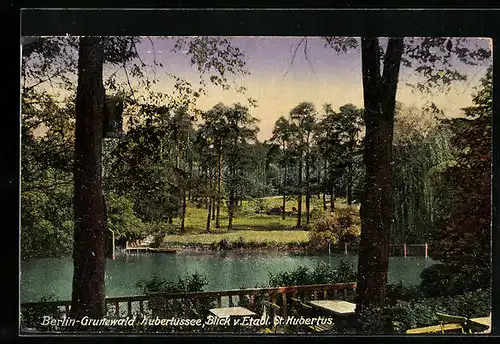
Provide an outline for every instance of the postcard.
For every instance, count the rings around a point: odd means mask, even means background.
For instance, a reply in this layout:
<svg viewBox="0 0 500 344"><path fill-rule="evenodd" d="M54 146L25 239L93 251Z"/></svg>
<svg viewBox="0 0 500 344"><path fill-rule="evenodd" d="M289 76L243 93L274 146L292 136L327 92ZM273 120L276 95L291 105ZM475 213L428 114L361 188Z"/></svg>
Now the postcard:
<svg viewBox="0 0 500 344"><path fill-rule="evenodd" d="M21 36L21 113L20 334L193 334L318 335L373 334L426 335L489 333L491 325L491 221L492 39L483 37L234 36L82 36L71 35Z"/></svg>

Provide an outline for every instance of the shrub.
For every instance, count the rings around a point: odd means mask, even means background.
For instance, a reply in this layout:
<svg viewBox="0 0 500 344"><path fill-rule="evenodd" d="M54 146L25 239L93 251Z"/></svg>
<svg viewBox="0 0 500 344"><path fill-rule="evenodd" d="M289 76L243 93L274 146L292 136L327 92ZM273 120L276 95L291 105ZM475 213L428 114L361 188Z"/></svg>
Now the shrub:
<svg viewBox="0 0 500 344"><path fill-rule="evenodd" d="M421 288L425 293L427 297L432 297L448 295L457 295L471 290L475 290L482 287L490 285L490 271L489 266L482 269L481 267L477 267L471 272L467 265L441 264L436 264L425 269L421 273Z"/></svg>
<svg viewBox="0 0 500 344"><path fill-rule="evenodd" d="M311 210L310 214L310 218L313 220L317 220L325 216L325 211L323 209L319 208L315 208Z"/></svg>
<svg viewBox="0 0 500 344"><path fill-rule="evenodd" d="M220 250L227 250L231 249L231 243L226 239L221 239L218 243L212 244L212 248L214 248Z"/></svg>
<svg viewBox="0 0 500 344"><path fill-rule="evenodd" d="M409 302L410 301L420 299L424 297L424 294L422 290L419 286L404 286L401 281L395 284L388 284L387 286L386 299L388 304L395 305L398 300Z"/></svg>
<svg viewBox="0 0 500 344"><path fill-rule="evenodd" d="M361 331L368 333L388 333L395 332L402 333L411 328L424 327L438 324L439 320L436 316L436 312L462 316L469 318L489 316L491 309L491 288L486 289L480 289L453 296L417 299L412 301L406 306L398 306L390 305L380 308L364 310L359 318Z"/></svg>
<svg viewBox="0 0 500 344"><path fill-rule="evenodd" d="M72 191L61 187L49 192L36 191L24 192L21 193L21 238L21 258L60 257L70 255L73 249L73 237L74 233L72 199Z"/></svg>
<svg viewBox="0 0 500 344"><path fill-rule="evenodd" d="M338 267L322 263L311 269L307 267L301 266L291 272L283 271L274 274L269 272L269 285L272 287L286 286L301 285L322 284L353 282L357 280L357 275L351 263L342 259Z"/></svg>
<svg viewBox="0 0 500 344"><path fill-rule="evenodd" d="M141 280L136 284L143 294L162 293L192 292L199 292L204 291L204 287L208 284L207 278L197 272L196 273L183 277L185 278L178 277L177 282L168 281L161 277L156 274L153 274L152 278L148 280Z"/></svg>
<svg viewBox="0 0 500 344"><path fill-rule="evenodd" d="M329 242L334 245L360 236L360 228L354 224L354 214L349 210L340 214L328 215L322 217L316 220L313 225L312 230L309 236L309 247L314 250L325 250L328 246Z"/></svg>
<svg viewBox="0 0 500 344"><path fill-rule="evenodd" d="M146 295L157 293L177 293L200 292L204 291L204 287L209 284L206 277L196 272L196 273L183 277L178 277L177 282L169 281L155 274L148 280L142 280L136 283L137 287L141 289L142 293ZM171 306L156 307L152 310L154 315L168 316L167 315L181 316L185 317L195 315L206 314L210 308L214 306L215 298L200 298L198 305L194 299L186 299L185 302L186 308L174 310Z"/></svg>
<svg viewBox="0 0 500 344"><path fill-rule="evenodd" d="M56 319L60 317L63 313L57 307L46 303L48 302L57 301L53 293L50 294L42 297L39 302L42 303L37 306L30 308L26 310L21 313L20 324L21 330L28 329L35 329L38 331L47 331L58 330L57 326L40 326L41 321L44 316L51 316Z"/></svg>
<svg viewBox="0 0 500 344"><path fill-rule="evenodd" d="M138 218L134 212L132 200L131 201L124 196L120 196L110 193L108 203L108 227L115 232L118 237L123 237L130 241L134 241L145 236L145 227L142 221Z"/></svg>

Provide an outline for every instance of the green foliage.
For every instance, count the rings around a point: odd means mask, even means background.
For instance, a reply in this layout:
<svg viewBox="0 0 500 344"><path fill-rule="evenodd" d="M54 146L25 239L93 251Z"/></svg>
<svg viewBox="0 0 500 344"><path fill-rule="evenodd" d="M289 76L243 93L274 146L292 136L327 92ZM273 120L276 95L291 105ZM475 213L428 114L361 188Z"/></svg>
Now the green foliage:
<svg viewBox="0 0 500 344"><path fill-rule="evenodd" d="M296 269L292 271L282 271L275 274L269 272L269 285L272 287L287 286L302 285L323 284L340 283L355 282L357 278L357 274L351 263L343 259L342 259L339 266L335 267L324 263L318 264L315 268L311 269L303 266L300 266Z"/></svg>
<svg viewBox="0 0 500 344"><path fill-rule="evenodd" d="M438 124L434 118L434 113L410 107L399 106L397 112L395 123L394 162L394 176L393 180L394 192L394 224L390 239L395 243L418 243L427 242L431 231L434 225L433 220L443 211L437 201L437 196L443 182L439 174L454 160L454 150L451 143L451 133L449 129Z"/></svg>
<svg viewBox="0 0 500 344"><path fill-rule="evenodd" d="M480 289L458 295L435 298L429 298L420 300L413 302L408 306L399 310L393 319L401 324L401 330L405 330L412 328L428 326L438 324L439 322L436 316L436 312L446 313L446 314L463 316L469 318L480 317L484 317L489 315L491 311L491 288Z"/></svg>
<svg viewBox="0 0 500 344"><path fill-rule="evenodd" d="M55 98L43 92L37 92L30 90L24 93L22 98L21 149L21 258L42 257L57 257L67 255L72 251L73 241L72 171L73 157L72 153L74 125L73 121L74 111L72 102L57 103Z"/></svg>
<svg viewBox="0 0 500 344"><path fill-rule="evenodd" d="M113 193L110 193L108 202L109 206L108 213L108 225L110 229L114 231L117 238L122 237L126 238L129 241L134 241L143 237L144 237L144 232L145 226L142 221L138 218L134 212L133 207L134 206L132 202L124 196L119 196Z"/></svg>
<svg viewBox="0 0 500 344"><path fill-rule="evenodd" d="M488 316L491 312L491 288L485 288L472 291L453 296L449 296L432 298L418 298L405 305L388 305L384 307L378 307L365 309L360 313L359 324L362 332L373 334L402 333L411 328L415 328L435 325L439 324L439 320L436 315L436 312L466 317L471 318Z"/></svg>
<svg viewBox="0 0 500 344"><path fill-rule="evenodd" d="M481 85L473 100L474 106L465 109L466 118L458 118L444 121L444 125L448 125L453 132L452 143L458 152L455 165L450 166L442 173L443 185L439 193L439 203L443 210L436 219L436 229L432 232L431 257L441 262L445 265L428 270L424 276L427 284L439 294L447 290L466 290L490 286L491 234L491 178L492 106L492 69L489 68L486 75L481 81ZM441 284L439 280L447 281L449 285Z"/></svg>
<svg viewBox="0 0 500 344"><path fill-rule="evenodd" d="M314 222L312 229L310 233L309 247L314 250L324 250L328 248L328 243L334 245L357 238L360 234L360 228L358 224L355 224L355 219L357 215L359 220L359 217L354 210L355 209L346 208L346 210L339 211L331 215L325 215Z"/></svg>
<svg viewBox="0 0 500 344"><path fill-rule="evenodd" d="M51 305L46 303L57 300L52 292L51 294L44 296L40 298L40 304L35 307L32 307L21 312L20 317L20 324L21 330L26 329L35 329L38 331L49 331L54 330L53 326L40 326L41 320L45 316L49 315L57 319L62 313L57 306Z"/></svg>
<svg viewBox="0 0 500 344"><path fill-rule="evenodd" d="M471 266L467 264L460 266L452 264L447 263L443 264L437 264L427 268L421 272L421 279L422 277L421 288L427 297L455 295L480 288L484 288L490 284L490 269L489 265L481 266Z"/></svg>
<svg viewBox="0 0 500 344"><path fill-rule="evenodd" d="M207 278L201 274L197 273L183 277L178 277L177 281L168 281L157 274L155 274L148 280L141 280L137 283L137 287L140 288L143 294L161 293L194 292L201 292L208 283Z"/></svg>
<svg viewBox="0 0 500 344"><path fill-rule="evenodd" d="M398 301L403 301L407 302L423 298L425 296L424 292L425 288L421 288L419 285L413 286L405 286L401 281L394 284L388 284L386 291L386 299L388 304L392 305L396 305Z"/></svg>
<svg viewBox="0 0 500 344"><path fill-rule="evenodd" d="M59 188L50 192L36 191L30 192L26 191L21 193L21 258L60 257L68 255L72 252L73 247L73 222L72 199L72 192L66 188Z"/></svg>
<svg viewBox="0 0 500 344"><path fill-rule="evenodd" d="M268 209L268 207L262 198L258 198L258 199L253 200L250 205L254 213L261 214L265 213Z"/></svg>

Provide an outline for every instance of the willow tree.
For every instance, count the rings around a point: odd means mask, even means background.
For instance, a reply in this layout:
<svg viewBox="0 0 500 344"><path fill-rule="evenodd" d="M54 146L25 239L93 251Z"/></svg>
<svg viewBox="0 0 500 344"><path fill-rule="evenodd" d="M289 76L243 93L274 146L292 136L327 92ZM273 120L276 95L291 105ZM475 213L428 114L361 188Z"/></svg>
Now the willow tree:
<svg viewBox="0 0 500 344"><path fill-rule="evenodd" d="M394 201L396 205L394 211L394 227L390 237L394 243L418 243L427 242L440 207L436 201L441 182L440 172L453 162L454 150L451 144L451 130L446 126L441 124L435 119L432 112L412 107L408 108L402 107L396 114L395 123L394 158Z"/></svg>

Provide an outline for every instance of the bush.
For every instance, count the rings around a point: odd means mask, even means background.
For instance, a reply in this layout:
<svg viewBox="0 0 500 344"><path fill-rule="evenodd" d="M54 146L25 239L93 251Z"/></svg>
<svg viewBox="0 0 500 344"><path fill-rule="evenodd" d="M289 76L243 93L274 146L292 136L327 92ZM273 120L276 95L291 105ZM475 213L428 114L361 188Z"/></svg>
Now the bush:
<svg viewBox="0 0 500 344"><path fill-rule="evenodd" d="M475 290L482 287L490 285L490 271L489 266L484 268L476 266L472 272L467 265L440 264L436 264L425 269L421 273L421 288L427 297L432 297L461 294L471 290Z"/></svg>
<svg viewBox="0 0 500 344"><path fill-rule="evenodd" d="M328 244L329 242L334 245L343 242L359 237L361 228L354 224L355 218L353 212L349 210L338 214L324 216L316 220L313 225L312 230L309 236L309 247L313 250L324 250L328 248Z"/></svg>
<svg viewBox="0 0 500 344"><path fill-rule="evenodd" d="M315 208L311 210L310 214L310 218L313 220L317 220L325 216L325 211L323 209L319 208Z"/></svg>
<svg viewBox="0 0 500 344"><path fill-rule="evenodd" d="M148 295L156 293L166 294L171 293L177 293L200 292L204 291L204 287L209 284L206 277L197 272L183 278L179 277L175 282L165 280L156 274L154 274L150 280L142 280L137 283L137 287L140 288L143 294ZM208 314L208 310L214 306L215 299L210 297L206 297L198 300L198 304L194 299L184 299L185 307L180 307L179 309L175 309L168 305L159 306L154 306L151 308L153 316L157 315L162 316L171 316L188 317L204 315Z"/></svg>
<svg viewBox="0 0 500 344"><path fill-rule="evenodd" d="M272 287L300 285L325 284L353 282L357 280L357 274L350 262L341 259L340 265L336 267L323 263L319 264L313 269L301 266L291 272L283 271L274 274L269 272L269 285Z"/></svg>
<svg viewBox="0 0 500 344"><path fill-rule="evenodd" d="M142 221L138 218L134 212L134 207L133 202L128 199L124 196L118 196L113 193L110 193L108 202L108 227L116 233L117 237L123 237L130 241L134 241L143 238L144 236L145 227Z"/></svg>
<svg viewBox="0 0 500 344"><path fill-rule="evenodd" d="M399 282L395 284L388 284L387 286L386 297L387 303L394 306L397 302L399 300L407 302L420 299L424 297L424 294L422 290L419 286L405 286L401 283L403 282Z"/></svg>
<svg viewBox="0 0 500 344"><path fill-rule="evenodd" d="M433 298L427 298L417 299L404 306L399 306L389 305L383 308L364 310L359 318L361 331L368 333L389 333L393 332L404 333L407 329L435 325L439 323L436 312L462 316L469 318L489 316L491 309L491 288L467 292L459 295Z"/></svg>
<svg viewBox="0 0 500 344"><path fill-rule="evenodd" d="M193 274L186 276L183 278L179 277L176 282L168 281L161 277L156 274L153 274L152 278L148 280L141 280L136 284L143 294L162 293L192 292L199 292L204 291L204 287L208 284L207 278L197 272Z"/></svg>
<svg viewBox="0 0 500 344"><path fill-rule="evenodd" d="M56 301L55 296L53 293L50 294L42 297L39 302L42 303L37 306L26 310L21 313L20 324L21 330L26 329L35 329L38 331L48 331L59 330L57 326L40 326L41 321L44 316L51 316L55 319L61 318L62 313L57 306L46 304L47 302Z"/></svg>
<svg viewBox="0 0 500 344"><path fill-rule="evenodd" d="M73 247L74 226L73 221L72 191L61 187L49 192L35 191L21 192L21 224L21 258L63 257L71 254Z"/></svg>

